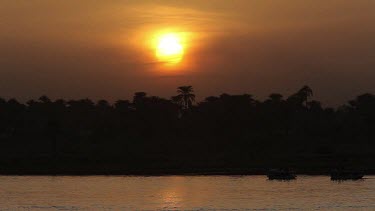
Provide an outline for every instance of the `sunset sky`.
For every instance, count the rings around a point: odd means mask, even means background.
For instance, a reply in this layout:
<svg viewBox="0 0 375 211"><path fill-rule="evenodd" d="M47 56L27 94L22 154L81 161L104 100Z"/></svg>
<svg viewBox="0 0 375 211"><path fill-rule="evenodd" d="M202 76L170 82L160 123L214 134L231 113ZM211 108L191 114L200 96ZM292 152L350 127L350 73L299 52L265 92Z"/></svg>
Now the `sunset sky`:
<svg viewBox="0 0 375 211"><path fill-rule="evenodd" d="M199 100L209 95L217 95L222 93L237 94L249 93L260 99L264 99L270 92L280 92L286 96L306 84L311 86L316 93L315 97L327 105L335 105L346 101L363 92L375 92L375 0L192 0L186 1L170 0L108 0L104 1L84 0L66 0L62 1L40 0L0 0L0 96L6 98L15 97L22 101L38 97L45 94L53 98L86 98L115 100L121 98L130 99L135 91L144 91L152 95L167 97L174 95L177 86L192 85L195 89ZM173 50L179 51L179 58L171 63L159 54L158 47L165 34L171 34L177 38L171 41L179 44Z"/></svg>

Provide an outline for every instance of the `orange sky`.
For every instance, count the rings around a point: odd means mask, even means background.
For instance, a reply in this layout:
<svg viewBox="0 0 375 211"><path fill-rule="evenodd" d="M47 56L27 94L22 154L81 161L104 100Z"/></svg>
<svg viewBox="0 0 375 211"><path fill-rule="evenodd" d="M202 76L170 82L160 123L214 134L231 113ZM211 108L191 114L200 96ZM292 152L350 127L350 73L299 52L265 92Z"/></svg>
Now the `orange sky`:
<svg viewBox="0 0 375 211"><path fill-rule="evenodd" d="M280 92L286 95L305 84L312 86L318 98L327 104L342 103L361 92L375 92L375 0L285 0L281 1L271 0L193 0L189 1L145 0L112 1L70 0L61 1L39 0L1 0L0 8L0 97L16 97L21 100L25 100L46 94L54 98L78 98L89 97L95 99L103 98L111 100L119 98L130 98L135 91L145 91L151 95L170 96L175 94L175 87L182 85L193 85L199 98L224 92L235 94L250 93L261 99L271 92ZM150 43L154 34L171 31L184 35L184 59L177 65L166 68L155 56L155 51Z"/></svg>

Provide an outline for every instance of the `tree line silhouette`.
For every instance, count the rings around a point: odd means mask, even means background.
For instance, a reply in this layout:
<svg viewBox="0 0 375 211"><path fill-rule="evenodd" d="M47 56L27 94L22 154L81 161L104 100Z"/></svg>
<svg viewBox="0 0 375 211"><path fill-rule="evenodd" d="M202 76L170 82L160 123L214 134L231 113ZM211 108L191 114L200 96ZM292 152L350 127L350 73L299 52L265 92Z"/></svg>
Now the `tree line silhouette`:
<svg viewBox="0 0 375 211"><path fill-rule="evenodd" d="M132 100L119 100L112 104L104 100L94 102L89 99L73 100L67 101L60 99L53 101L44 95L37 100L31 100L23 104L14 99L7 100L0 98L0 174L48 174L52 173L71 174L147 174L170 173L256 173L272 167L290 167L305 173L323 173L334 167L345 166L360 168L368 172L374 172L375 154L375 95L367 93L359 96L338 108L324 108L319 101L313 100L313 91L306 85L290 96L285 98L279 93L270 94L268 99L261 101L254 99L250 94L236 95L225 94L205 98L202 102L195 102L195 95L192 86L182 86L177 88L177 95L167 99L155 96L149 96L144 92L136 92Z"/></svg>

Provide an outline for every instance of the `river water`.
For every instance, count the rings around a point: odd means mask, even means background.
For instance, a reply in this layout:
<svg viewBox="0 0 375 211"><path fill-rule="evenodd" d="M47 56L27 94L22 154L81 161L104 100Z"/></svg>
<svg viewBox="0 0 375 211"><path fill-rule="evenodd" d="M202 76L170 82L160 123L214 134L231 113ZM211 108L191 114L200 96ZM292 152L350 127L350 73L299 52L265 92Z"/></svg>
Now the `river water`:
<svg viewBox="0 0 375 211"><path fill-rule="evenodd" d="M358 181L332 182L328 176L298 176L297 180L288 182L276 181L268 181L265 176L171 176L149 177L127 176L89 176L85 177L75 176L0 176L0 210L288 210L292 209L299 210L375 210L375 176L367 176L365 180Z"/></svg>

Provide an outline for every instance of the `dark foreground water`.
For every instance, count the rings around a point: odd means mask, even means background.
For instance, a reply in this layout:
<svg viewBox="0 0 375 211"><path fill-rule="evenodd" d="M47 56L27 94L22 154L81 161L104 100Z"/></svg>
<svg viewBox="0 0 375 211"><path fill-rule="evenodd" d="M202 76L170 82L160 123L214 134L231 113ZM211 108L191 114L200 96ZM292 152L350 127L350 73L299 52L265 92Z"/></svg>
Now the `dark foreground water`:
<svg viewBox="0 0 375 211"><path fill-rule="evenodd" d="M277 210L288 210L292 209L303 210L375 210L375 176L360 181L332 182L327 176L299 176L297 180L289 182L268 181L265 176L172 176L150 177L106 176L73 177L69 176L42 176L38 177L26 176L0 176L0 210L234 210L266 210L270 209Z"/></svg>

